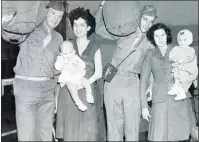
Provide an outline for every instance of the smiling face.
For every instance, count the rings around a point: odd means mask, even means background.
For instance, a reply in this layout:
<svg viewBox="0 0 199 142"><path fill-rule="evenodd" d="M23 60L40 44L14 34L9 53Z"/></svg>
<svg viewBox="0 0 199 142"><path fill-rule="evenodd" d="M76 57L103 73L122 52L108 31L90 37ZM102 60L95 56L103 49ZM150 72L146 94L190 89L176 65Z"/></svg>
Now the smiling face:
<svg viewBox="0 0 199 142"><path fill-rule="evenodd" d="M73 29L74 33L78 38L87 37L87 34L90 29L90 25L89 27L86 22L83 18L80 17L79 19L75 20L74 19Z"/></svg>
<svg viewBox="0 0 199 142"><path fill-rule="evenodd" d="M159 29L155 31L154 34L154 40L157 46L159 47L163 47L167 45L167 35L164 29Z"/></svg>
<svg viewBox="0 0 199 142"><path fill-rule="evenodd" d="M177 38L179 46L183 47L184 46L188 46L192 44L193 40L193 36L191 32L187 30L183 30L178 33L178 38Z"/></svg>
<svg viewBox="0 0 199 142"><path fill-rule="evenodd" d="M139 27L142 32L144 33L148 31L148 30L153 24L155 20L155 17L146 15L142 15L140 22L140 23Z"/></svg>
<svg viewBox="0 0 199 142"><path fill-rule="evenodd" d="M47 26L51 29L53 29L57 27L62 19L64 12L63 11L59 11L51 8L49 8L47 12L46 19L45 19Z"/></svg>

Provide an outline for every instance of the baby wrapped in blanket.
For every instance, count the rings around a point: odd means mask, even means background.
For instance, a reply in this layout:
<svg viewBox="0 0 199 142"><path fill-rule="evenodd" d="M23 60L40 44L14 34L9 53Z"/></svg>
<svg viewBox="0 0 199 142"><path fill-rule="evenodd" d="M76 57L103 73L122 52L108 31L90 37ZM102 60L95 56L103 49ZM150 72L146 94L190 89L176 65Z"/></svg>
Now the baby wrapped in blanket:
<svg viewBox="0 0 199 142"><path fill-rule="evenodd" d="M68 41L64 41L60 47L61 52L57 57L57 59L54 66L55 66L55 69L61 71L61 73L58 79L58 83L59 82L61 87L63 87L65 84L69 90L72 97L74 101L77 106L81 111L85 111L87 108L80 99L78 95L78 89L81 89L79 88L84 87L86 90L86 101L89 103L94 103L94 99L92 95L92 93L91 86L89 82L84 76L86 72L85 69L85 64L83 60L78 56L75 54L76 52L73 47L73 45L72 43Z"/></svg>

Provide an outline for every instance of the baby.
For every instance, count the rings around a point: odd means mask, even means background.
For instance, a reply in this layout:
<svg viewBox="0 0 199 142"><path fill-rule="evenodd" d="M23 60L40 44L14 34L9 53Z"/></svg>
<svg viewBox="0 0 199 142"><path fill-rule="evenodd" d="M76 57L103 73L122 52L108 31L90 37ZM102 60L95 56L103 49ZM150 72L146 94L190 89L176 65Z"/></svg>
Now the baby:
<svg viewBox="0 0 199 142"><path fill-rule="evenodd" d="M197 59L194 48L190 47L193 41L193 36L191 32L189 30L185 29L179 32L177 38L179 46L175 46L170 53L169 58L169 59L172 63L173 68L172 71L172 75L175 80L175 84L172 87L168 92L169 95L173 95L177 94L177 97L176 95L175 100L179 100L184 99L186 98L186 94L185 94L188 90L193 82L198 80L196 80L198 74Z"/></svg>
<svg viewBox="0 0 199 142"><path fill-rule="evenodd" d="M59 82L61 87L64 87L62 86L67 85L67 87L69 90L72 97L72 98L77 106L81 111L85 111L87 108L80 99L78 95L78 89L82 87L84 87L86 90L86 101L89 103L94 103L94 99L92 95L92 93L91 86L89 82L84 76L86 72L85 69L85 64L83 60L78 56L74 53L76 53L71 42L67 41L64 41L60 47L61 52L60 55L57 56L57 59L54 66L56 70L62 71L58 79L58 83Z"/></svg>

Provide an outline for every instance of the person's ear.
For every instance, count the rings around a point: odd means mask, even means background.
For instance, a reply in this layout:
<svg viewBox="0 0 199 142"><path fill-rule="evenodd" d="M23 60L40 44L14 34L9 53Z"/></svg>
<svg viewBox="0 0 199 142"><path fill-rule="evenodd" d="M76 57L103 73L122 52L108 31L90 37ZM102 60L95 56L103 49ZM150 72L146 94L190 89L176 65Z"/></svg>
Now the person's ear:
<svg viewBox="0 0 199 142"><path fill-rule="evenodd" d="M87 31L90 31L91 27L89 25L87 28Z"/></svg>

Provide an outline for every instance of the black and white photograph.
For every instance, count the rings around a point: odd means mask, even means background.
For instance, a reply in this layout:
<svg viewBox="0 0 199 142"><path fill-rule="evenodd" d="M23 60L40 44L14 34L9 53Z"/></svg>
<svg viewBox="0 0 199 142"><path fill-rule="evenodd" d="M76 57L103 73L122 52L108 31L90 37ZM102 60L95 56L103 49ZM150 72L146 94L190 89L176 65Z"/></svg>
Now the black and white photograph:
<svg viewBox="0 0 199 142"><path fill-rule="evenodd" d="M198 53L198 1L145 1L129 0L124 1L118 0L114 1L106 0L87 1L57 0L33 1L19 1L1 0L1 138L1 142L39 141L54 142L77 141L163 141L192 142L199 141L199 118Z"/></svg>

